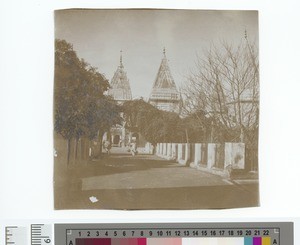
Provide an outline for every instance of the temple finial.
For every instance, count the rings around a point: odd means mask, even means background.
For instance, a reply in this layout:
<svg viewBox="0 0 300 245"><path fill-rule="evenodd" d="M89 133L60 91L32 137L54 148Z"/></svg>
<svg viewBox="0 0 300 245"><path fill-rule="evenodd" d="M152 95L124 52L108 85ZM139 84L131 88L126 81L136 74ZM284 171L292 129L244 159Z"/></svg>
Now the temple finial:
<svg viewBox="0 0 300 245"><path fill-rule="evenodd" d="M165 58L166 56L166 50L164 46L163 50L163 54Z"/></svg>
<svg viewBox="0 0 300 245"><path fill-rule="evenodd" d="M247 39L247 30L245 28L244 35L245 39Z"/></svg>
<svg viewBox="0 0 300 245"><path fill-rule="evenodd" d="M122 58L122 50L120 50L120 67L123 67Z"/></svg>

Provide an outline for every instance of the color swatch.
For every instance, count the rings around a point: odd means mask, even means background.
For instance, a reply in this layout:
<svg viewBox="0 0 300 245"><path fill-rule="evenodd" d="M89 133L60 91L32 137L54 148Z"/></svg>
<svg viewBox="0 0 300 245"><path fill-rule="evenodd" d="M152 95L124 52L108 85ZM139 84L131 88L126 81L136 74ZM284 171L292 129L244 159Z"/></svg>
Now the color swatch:
<svg viewBox="0 0 300 245"><path fill-rule="evenodd" d="M226 237L218 238L206 238L200 237L202 238L196 237L198 238L76 238L76 245L271 245L271 241L270 237L235 237L231 238Z"/></svg>

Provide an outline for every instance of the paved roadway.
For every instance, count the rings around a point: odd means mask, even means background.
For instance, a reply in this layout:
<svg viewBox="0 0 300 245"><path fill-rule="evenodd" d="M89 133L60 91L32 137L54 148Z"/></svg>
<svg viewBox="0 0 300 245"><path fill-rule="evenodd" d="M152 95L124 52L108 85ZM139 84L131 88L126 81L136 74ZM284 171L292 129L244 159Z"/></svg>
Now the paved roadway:
<svg viewBox="0 0 300 245"><path fill-rule="evenodd" d="M215 175L179 165L173 161L167 161L156 156L139 154L133 157L127 152L118 148L113 148L110 156L105 156L104 159L93 161L86 166L74 168L70 170L68 180L56 183L55 200L55 207L58 209L82 209L86 208L93 209L199 209L214 208L212 209L256 206L258 205L258 187L257 183L245 182L241 184L227 180ZM98 201L94 203L90 201L90 197L96 197Z"/></svg>

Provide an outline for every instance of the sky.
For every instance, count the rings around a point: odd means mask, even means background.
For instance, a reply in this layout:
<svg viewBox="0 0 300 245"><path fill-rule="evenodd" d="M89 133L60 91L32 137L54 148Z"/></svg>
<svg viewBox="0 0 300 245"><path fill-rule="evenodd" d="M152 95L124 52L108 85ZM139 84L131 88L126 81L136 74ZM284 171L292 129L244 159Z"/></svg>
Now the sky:
<svg viewBox="0 0 300 245"><path fill-rule="evenodd" d="M61 10L55 12L55 38L63 39L72 44L79 57L84 59L93 66L108 79L112 78L120 62L120 53L122 49L123 64L130 82L133 98L144 97L145 99L149 97L163 54L163 50L165 47L171 73L178 88L182 87L190 71L194 69L197 57L202 57L213 43L217 47L222 40L234 45L243 41L246 29L249 42L254 41L258 44L258 11L252 11L175 10L174 10Z"/></svg>

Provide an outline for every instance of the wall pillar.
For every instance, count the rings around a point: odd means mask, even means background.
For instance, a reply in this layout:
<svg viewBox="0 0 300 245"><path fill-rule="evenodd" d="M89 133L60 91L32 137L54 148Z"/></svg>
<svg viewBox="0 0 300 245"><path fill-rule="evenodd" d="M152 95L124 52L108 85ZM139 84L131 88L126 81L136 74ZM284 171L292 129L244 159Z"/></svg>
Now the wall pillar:
<svg viewBox="0 0 300 245"><path fill-rule="evenodd" d="M232 155L233 169L245 169L245 144L243 143L233 143L232 150Z"/></svg>
<svg viewBox="0 0 300 245"><path fill-rule="evenodd" d="M178 151L177 158L177 162L180 162L182 160L183 150L183 144L178 144Z"/></svg>
<svg viewBox="0 0 300 245"><path fill-rule="evenodd" d="M225 156L224 169L229 168L227 167L232 166L232 143L225 143Z"/></svg>
<svg viewBox="0 0 300 245"><path fill-rule="evenodd" d="M172 156L172 144L171 143L167 143L167 155L166 153L167 159L169 159L170 160Z"/></svg>
<svg viewBox="0 0 300 245"><path fill-rule="evenodd" d="M201 143L196 143L195 146L195 155L194 160L195 158L194 162L195 167L196 166L200 165L201 161Z"/></svg>
<svg viewBox="0 0 300 245"><path fill-rule="evenodd" d="M185 155L184 164L188 164L190 160L190 155L191 147L190 149L191 145L188 143L186 143L185 146Z"/></svg>
<svg viewBox="0 0 300 245"><path fill-rule="evenodd" d="M159 150L160 148L159 153L160 157L163 153L163 143L159 143L160 145Z"/></svg>
<svg viewBox="0 0 300 245"><path fill-rule="evenodd" d="M165 143L163 143L163 151L162 155L165 156L166 156L167 152L167 144Z"/></svg>
<svg viewBox="0 0 300 245"><path fill-rule="evenodd" d="M155 149L155 154L158 155L159 153L159 143L157 143Z"/></svg>
<svg viewBox="0 0 300 245"><path fill-rule="evenodd" d="M230 165L232 169L245 169L245 144L243 143L225 143L225 164L224 168L228 168Z"/></svg>
<svg viewBox="0 0 300 245"><path fill-rule="evenodd" d="M208 151L207 164L207 168L210 169L215 165L215 161L216 149L216 144L213 143L209 143L208 146Z"/></svg>
<svg viewBox="0 0 300 245"><path fill-rule="evenodd" d="M177 144L176 143L172 143L171 150L171 159L176 160L177 156Z"/></svg>

